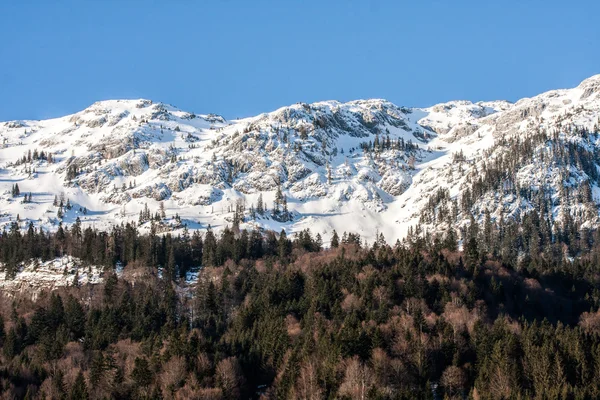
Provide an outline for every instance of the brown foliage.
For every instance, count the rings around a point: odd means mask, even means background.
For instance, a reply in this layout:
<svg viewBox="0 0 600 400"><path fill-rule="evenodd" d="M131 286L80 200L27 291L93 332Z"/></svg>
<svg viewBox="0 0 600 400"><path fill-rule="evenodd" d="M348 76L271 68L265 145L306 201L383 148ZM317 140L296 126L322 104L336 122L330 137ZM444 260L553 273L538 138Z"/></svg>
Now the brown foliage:
<svg viewBox="0 0 600 400"><path fill-rule="evenodd" d="M302 332L302 329L299 321L293 315L289 314L288 316L287 314L285 321L287 333L291 338L295 338L299 336Z"/></svg>
<svg viewBox="0 0 600 400"><path fill-rule="evenodd" d="M600 333L600 311L594 312L596 313L585 312L580 316L579 325L586 331L590 333Z"/></svg>
<svg viewBox="0 0 600 400"><path fill-rule="evenodd" d="M444 388L448 394L452 395L456 395L460 394L465 387L467 382L467 377L463 370L459 367L453 366L448 366L444 371L441 378L441 383Z"/></svg>
<svg viewBox="0 0 600 400"><path fill-rule="evenodd" d="M355 310L358 310L361 306L361 301L359 297L352 293L348 293L345 297L341 304L341 308L346 312L349 313Z"/></svg>
<svg viewBox="0 0 600 400"><path fill-rule="evenodd" d="M339 389L339 394L342 396L347 396L353 399L358 399L362 400L366 399L369 391L374 384L374 375L370 367L361 363L357 355L351 359L344 361L345 369L344 379Z"/></svg>
<svg viewBox="0 0 600 400"><path fill-rule="evenodd" d="M168 362L164 364L162 373L160 375L160 383L163 394L172 393L178 389L184 382L186 374L186 366L185 359L179 355L171 358Z"/></svg>
<svg viewBox="0 0 600 400"><path fill-rule="evenodd" d="M306 360L302 365L299 372L295 387L295 398L305 400L319 400L323 398L323 392L318 381L318 367L314 360Z"/></svg>
<svg viewBox="0 0 600 400"><path fill-rule="evenodd" d="M470 331L471 330L476 321L479 319L476 313L471 313L466 306L462 305L458 305L452 302L449 302L445 305L444 312L442 315L444 318L453 328L455 336L460 333L465 331L468 327Z"/></svg>
<svg viewBox="0 0 600 400"><path fill-rule="evenodd" d="M244 380L239 363L236 357L229 357L219 362L216 368L217 381L224 394L229 398L236 398L239 396L239 392Z"/></svg>

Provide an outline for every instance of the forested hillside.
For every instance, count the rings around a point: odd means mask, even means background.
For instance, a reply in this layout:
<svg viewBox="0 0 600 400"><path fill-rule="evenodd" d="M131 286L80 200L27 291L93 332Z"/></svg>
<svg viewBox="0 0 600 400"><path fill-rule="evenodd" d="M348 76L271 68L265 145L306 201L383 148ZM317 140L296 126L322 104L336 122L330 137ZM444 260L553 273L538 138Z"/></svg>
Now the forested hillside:
<svg viewBox="0 0 600 400"><path fill-rule="evenodd" d="M245 398L281 399L556 398L591 399L600 397L600 239L596 232L563 231L547 236L543 220L534 213L521 224L496 224L489 219L467 230L464 251L458 250L455 232L443 236L415 235L390 246L382 236L368 246L358 235L349 233L323 238L306 231L294 236L225 229L220 233L170 235L140 234L134 225L116 226L110 233L74 226L50 234L32 227L23 234L15 227L0 238L0 258L8 275L16 265L32 258L40 261L66 255L77 257L83 265L106 266L103 282L97 285L72 284L55 292L42 292L35 301L26 293L4 294L0 304L0 392L4 398L52 399L115 398L156 399L222 399ZM203 265L195 282L183 279L191 265ZM331 241L332 248L322 249L322 240Z"/></svg>

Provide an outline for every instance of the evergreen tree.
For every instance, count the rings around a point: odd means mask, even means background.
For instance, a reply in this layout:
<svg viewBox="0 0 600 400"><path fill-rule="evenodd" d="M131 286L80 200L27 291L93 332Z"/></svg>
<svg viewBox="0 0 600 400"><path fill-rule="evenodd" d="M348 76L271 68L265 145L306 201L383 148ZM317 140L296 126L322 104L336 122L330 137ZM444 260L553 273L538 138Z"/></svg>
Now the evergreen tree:
<svg viewBox="0 0 600 400"><path fill-rule="evenodd" d="M132 372L131 377L135 384L139 388L145 388L151 384L153 379L152 375L148 361L144 358L137 357L134 362L134 367Z"/></svg>
<svg viewBox="0 0 600 400"><path fill-rule="evenodd" d="M79 302L73 296L69 295L66 300L64 310L64 320L65 324L71 335L75 339L79 339L84 335L85 331L85 327L86 317L85 312L83 308Z"/></svg>
<svg viewBox="0 0 600 400"><path fill-rule="evenodd" d="M162 200L160 203L159 209L160 211L160 218L165 219L166 217L166 213L164 203Z"/></svg>
<svg viewBox="0 0 600 400"><path fill-rule="evenodd" d="M4 320L2 315L0 313L0 347L2 347L4 343L6 335L5 331Z"/></svg>
<svg viewBox="0 0 600 400"><path fill-rule="evenodd" d="M69 393L69 400L87 400L89 397L86 383L83 374L80 370L71 389Z"/></svg>
<svg viewBox="0 0 600 400"><path fill-rule="evenodd" d="M9 330L4 341L3 348L3 353L5 357L9 360L16 356L20 351L21 344L14 327L9 329Z"/></svg>
<svg viewBox="0 0 600 400"><path fill-rule="evenodd" d="M333 248L337 248L339 245L339 238L337 233L336 230L334 230L332 235L331 242L331 247Z"/></svg>
<svg viewBox="0 0 600 400"><path fill-rule="evenodd" d="M256 212L261 215L264 215L265 211L263 203L263 197L261 192L258 197L257 203Z"/></svg>

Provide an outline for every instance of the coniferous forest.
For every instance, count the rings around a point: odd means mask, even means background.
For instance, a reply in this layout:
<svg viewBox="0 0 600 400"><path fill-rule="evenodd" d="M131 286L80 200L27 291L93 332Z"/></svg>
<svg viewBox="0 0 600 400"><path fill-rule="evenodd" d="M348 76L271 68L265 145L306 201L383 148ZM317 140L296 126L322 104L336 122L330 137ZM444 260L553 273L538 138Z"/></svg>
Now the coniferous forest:
<svg viewBox="0 0 600 400"><path fill-rule="evenodd" d="M520 223L473 222L460 236L451 230L436 238L414 232L405 241L389 244L382 235L375 243L365 243L357 234L333 232L326 250L321 237L306 230L291 237L283 233L231 230L176 235L140 234L134 224L120 225L105 233L76 224L51 234L32 226L23 233L16 226L0 235L0 261L8 278L28 260L47 260L66 255L78 257L84 265L105 266L103 283L96 285L73 285L51 292L42 292L34 299L26 293L6 295L0 299L0 398L5 399L360 399L591 399L600 398L600 234L566 227L563 231L547 230L546 221L532 212ZM200 265L197 281L187 282L184 277ZM116 264L125 267L117 275Z"/></svg>

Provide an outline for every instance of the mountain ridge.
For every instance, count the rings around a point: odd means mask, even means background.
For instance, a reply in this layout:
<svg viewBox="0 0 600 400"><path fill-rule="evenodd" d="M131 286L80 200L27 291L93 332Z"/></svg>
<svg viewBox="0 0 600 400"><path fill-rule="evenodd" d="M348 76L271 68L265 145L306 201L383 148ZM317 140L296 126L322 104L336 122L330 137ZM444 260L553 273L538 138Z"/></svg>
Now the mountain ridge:
<svg viewBox="0 0 600 400"><path fill-rule="evenodd" d="M474 218L520 218L535 207L533 198L542 192L552 200L546 205L557 227L562 223L560 214L569 211L580 228L594 228L598 222L598 122L600 114L600 75L594 75L575 88L554 90L512 103L505 101L474 102L458 100L423 108L400 107L384 99L298 103L252 117L229 120L215 114L197 114L146 99L98 101L81 111L63 117L38 121L25 120L0 122L0 224L8 228L19 216L19 227L23 229L30 223L54 231L60 223L73 224L78 217L83 225L107 230L113 223L136 222L142 231L151 229L155 222L164 231L181 229L185 224L191 229L221 228L227 225L292 232L310 228L328 238L333 230L357 232L370 241L380 232L391 240L406 238L410 228L420 224L419 231L445 235L451 227L460 232ZM493 161L504 168L491 173L489 163ZM562 155L560 166L549 154ZM166 218L154 218L163 206ZM528 185L539 188L524 195ZM13 197L15 183L21 192Z"/></svg>

